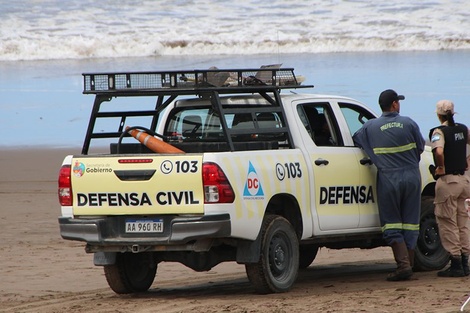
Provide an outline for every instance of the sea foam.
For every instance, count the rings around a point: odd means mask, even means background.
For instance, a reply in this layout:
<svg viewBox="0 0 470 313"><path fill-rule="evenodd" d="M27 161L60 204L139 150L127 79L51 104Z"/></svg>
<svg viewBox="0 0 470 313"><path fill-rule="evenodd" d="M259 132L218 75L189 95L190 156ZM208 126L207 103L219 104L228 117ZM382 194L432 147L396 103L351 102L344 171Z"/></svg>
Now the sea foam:
<svg viewBox="0 0 470 313"><path fill-rule="evenodd" d="M0 3L0 61L103 58L178 55L220 55L236 54L241 55L264 54L395 51L421 51L470 49L470 2L464 0L424 2L417 0L401 0L390 3L369 0L341 1L296 1L282 0L260 1L214 1L206 0L184 1L142 1L132 0L114 1L52 0L46 1L18 0L14 2L7 1Z"/></svg>

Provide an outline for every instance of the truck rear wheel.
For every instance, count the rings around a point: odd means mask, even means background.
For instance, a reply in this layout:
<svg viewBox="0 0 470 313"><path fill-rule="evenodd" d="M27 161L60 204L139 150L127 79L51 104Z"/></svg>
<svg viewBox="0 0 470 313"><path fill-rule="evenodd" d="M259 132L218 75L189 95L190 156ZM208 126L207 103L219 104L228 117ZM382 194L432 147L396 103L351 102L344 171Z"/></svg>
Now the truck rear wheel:
<svg viewBox="0 0 470 313"><path fill-rule="evenodd" d="M261 249L260 258L257 263L249 263L245 264L247 276L257 292L262 294L282 292L286 292L291 288L297 277L299 264L299 245L297 236L292 226L285 218L275 215L267 215L263 220L261 232Z"/></svg>
<svg viewBox="0 0 470 313"><path fill-rule="evenodd" d="M449 260L449 254L443 247L440 240L437 222L434 213L433 197L423 197L422 200L421 207L420 230L416 249L415 250L415 259L414 270L419 271L439 270L446 266Z"/></svg>
<svg viewBox="0 0 470 313"><path fill-rule="evenodd" d="M148 290L154 281L157 270L157 263L151 253L145 252L143 253L118 253L116 257L116 263L112 265L108 265L104 266L104 272L107 281L112 290L118 294L127 294L137 292L144 292Z"/></svg>

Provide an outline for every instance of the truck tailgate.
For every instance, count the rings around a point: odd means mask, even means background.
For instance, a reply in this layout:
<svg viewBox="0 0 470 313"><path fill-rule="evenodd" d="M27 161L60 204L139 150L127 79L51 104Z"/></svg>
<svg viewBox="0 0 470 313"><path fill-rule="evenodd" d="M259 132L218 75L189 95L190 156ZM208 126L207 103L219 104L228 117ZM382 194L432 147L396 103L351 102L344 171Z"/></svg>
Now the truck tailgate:
<svg viewBox="0 0 470 313"><path fill-rule="evenodd" d="M72 165L73 215L95 215L174 214L186 214L203 213L204 198L202 182L202 155L126 155L92 156L73 156Z"/></svg>

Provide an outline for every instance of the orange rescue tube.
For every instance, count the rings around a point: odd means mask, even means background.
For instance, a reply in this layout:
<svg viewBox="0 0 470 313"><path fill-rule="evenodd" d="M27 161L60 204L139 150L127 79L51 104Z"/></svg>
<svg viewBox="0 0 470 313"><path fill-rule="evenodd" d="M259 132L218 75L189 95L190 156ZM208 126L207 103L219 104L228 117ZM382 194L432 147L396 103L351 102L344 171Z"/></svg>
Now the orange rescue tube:
<svg viewBox="0 0 470 313"><path fill-rule="evenodd" d="M168 154L184 154L185 152L177 148L142 131L135 129L128 131L130 127L126 127L126 131L131 135L151 150L157 153Z"/></svg>

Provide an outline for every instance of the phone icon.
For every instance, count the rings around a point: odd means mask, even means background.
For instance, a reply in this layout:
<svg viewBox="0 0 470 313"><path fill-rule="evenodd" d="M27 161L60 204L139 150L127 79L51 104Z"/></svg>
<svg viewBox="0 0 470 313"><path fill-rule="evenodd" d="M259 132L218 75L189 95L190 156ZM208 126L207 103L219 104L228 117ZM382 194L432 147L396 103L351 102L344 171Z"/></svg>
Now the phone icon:
<svg viewBox="0 0 470 313"><path fill-rule="evenodd" d="M172 162L169 160L165 160L161 165L161 172L164 174L168 174L172 172L173 166Z"/></svg>

